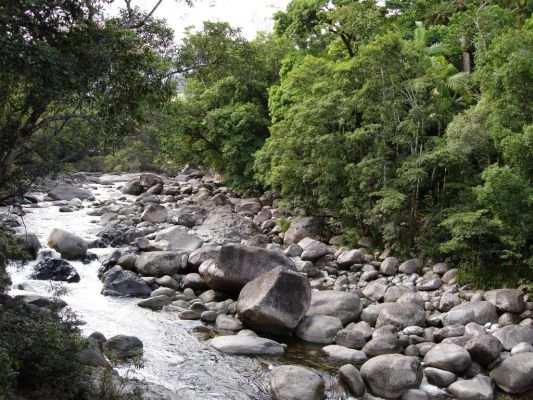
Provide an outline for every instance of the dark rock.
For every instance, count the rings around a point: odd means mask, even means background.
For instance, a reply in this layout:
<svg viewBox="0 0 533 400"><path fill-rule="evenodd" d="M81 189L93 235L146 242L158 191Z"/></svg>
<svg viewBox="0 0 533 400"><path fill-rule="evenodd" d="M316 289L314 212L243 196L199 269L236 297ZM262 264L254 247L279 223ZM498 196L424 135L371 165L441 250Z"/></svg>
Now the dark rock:
<svg viewBox="0 0 533 400"><path fill-rule="evenodd" d="M134 336L116 335L107 340L103 345L105 353L110 353L114 356L121 360L138 357L143 354L143 344L140 339Z"/></svg>
<svg viewBox="0 0 533 400"><path fill-rule="evenodd" d="M80 276L74 267L66 261L61 259L45 258L34 266L35 271L32 275L33 279L43 280L62 281L70 283L76 283L80 281Z"/></svg>

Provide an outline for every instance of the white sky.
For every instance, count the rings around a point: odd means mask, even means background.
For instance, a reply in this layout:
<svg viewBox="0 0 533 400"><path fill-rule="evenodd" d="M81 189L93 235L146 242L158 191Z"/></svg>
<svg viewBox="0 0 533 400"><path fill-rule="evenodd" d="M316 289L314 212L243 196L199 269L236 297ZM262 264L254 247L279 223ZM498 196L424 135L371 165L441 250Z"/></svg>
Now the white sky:
<svg viewBox="0 0 533 400"><path fill-rule="evenodd" d="M276 11L284 10L290 0L194 0L194 7L188 7L183 1L175 0L164 0L154 15L159 18L165 18L169 26L173 28L177 41L181 38L185 27L193 25L198 29L202 26L203 21L212 21L229 22L232 27L240 27L244 36L249 39L253 39L258 31L271 31L273 26L272 16ZM151 10L158 0L133 0L132 5L140 7L146 10ZM110 8L110 12L115 13L116 9L123 6L122 0L116 0Z"/></svg>

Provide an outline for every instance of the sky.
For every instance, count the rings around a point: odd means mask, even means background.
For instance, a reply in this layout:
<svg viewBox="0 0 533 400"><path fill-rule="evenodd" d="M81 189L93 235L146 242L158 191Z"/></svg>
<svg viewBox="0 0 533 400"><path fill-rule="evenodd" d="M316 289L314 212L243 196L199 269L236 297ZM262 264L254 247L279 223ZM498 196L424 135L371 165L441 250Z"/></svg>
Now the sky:
<svg viewBox="0 0 533 400"><path fill-rule="evenodd" d="M194 0L194 7L188 7L183 1L175 0L164 0L154 15L159 18L165 18L169 26L173 28L177 41L181 38L185 27L192 25L200 29L204 20L229 22L231 26L241 28L244 36L249 39L253 39L258 31L271 31L273 26L272 16L276 11L284 10L290 0ZM132 0L132 5L138 6L146 10L151 10L158 0ZM109 9L109 13L115 13L118 7L124 4L121 0L116 0Z"/></svg>

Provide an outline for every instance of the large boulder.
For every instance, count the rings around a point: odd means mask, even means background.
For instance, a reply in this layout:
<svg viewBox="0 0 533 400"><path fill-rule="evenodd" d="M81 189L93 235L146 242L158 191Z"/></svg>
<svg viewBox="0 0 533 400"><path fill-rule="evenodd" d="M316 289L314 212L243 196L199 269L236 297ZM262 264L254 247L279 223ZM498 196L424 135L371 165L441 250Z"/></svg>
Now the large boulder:
<svg viewBox="0 0 533 400"><path fill-rule="evenodd" d="M277 267L247 283L240 292L237 304L237 309L240 318L244 325L253 329L264 332L276 334L285 334L294 330L309 308L311 297L311 287L308 279L300 274L282 267Z"/></svg>
<svg viewBox="0 0 533 400"><path fill-rule="evenodd" d="M38 238L36 234L32 233L25 233L27 234L16 235L21 238L21 242L20 247L21 245L22 250L26 251L32 258L32 259L36 259L39 251L42 247Z"/></svg>
<svg viewBox="0 0 533 400"><path fill-rule="evenodd" d="M533 389L533 355L530 353L520 353L507 358L497 367L491 371L490 376L502 390L508 393L516 394L525 393Z"/></svg>
<svg viewBox="0 0 533 400"><path fill-rule="evenodd" d="M121 189L122 193L136 196L139 195L144 192L144 189L141 184L140 179L141 178L134 178L126 183Z"/></svg>
<svg viewBox="0 0 533 400"><path fill-rule="evenodd" d="M321 315L305 316L298 326L296 332L296 336L305 341L314 343L329 344L333 342L337 334L343 327L342 322L336 317Z"/></svg>
<svg viewBox="0 0 533 400"><path fill-rule="evenodd" d="M474 379L457 381L448 387L448 392L459 400L494 400L494 390L492 381L489 377L482 375L478 375L473 378Z"/></svg>
<svg viewBox="0 0 533 400"><path fill-rule="evenodd" d="M429 366L441 369L455 373L464 371L471 365L471 358L469 352L459 345L448 343L441 343L432 347L426 354L424 358L424 363Z"/></svg>
<svg viewBox="0 0 533 400"><path fill-rule="evenodd" d="M35 271L32 275L33 279L41 280L64 281L70 283L75 283L80 281L80 277L77 271L71 264L64 260L51 258L44 258L35 265L34 269Z"/></svg>
<svg viewBox="0 0 533 400"><path fill-rule="evenodd" d="M247 283L279 266L291 270L295 270L295 266L291 259L286 256L282 253L274 250L268 250L256 247L249 247L241 245L226 245L221 248L219 255L215 262L204 272L204 277L208 286L214 289L231 292L236 292L241 290Z"/></svg>
<svg viewBox="0 0 533 400"><path fill-rule="evenodd" d="M54 228L48 238L48 246L59 252L62 258L71 259L79 259L86 256L88 247L88 243L83 239L62 229Z"/></svg>
<svg viewBox="0 0 533 400"><path fill-rule="evenodd" d="M327 238L323 236L327 229L323 221L314 217L297 217L292 220L290 225L284 236L284 244L289 245L300 241L306 237L321 241L325 241Z"/></svg>
<svg viewBox="0 0 533 400"><path fill-rule="evenodd" d="M501 342L495 336L491 335L484 334L482 335L474 336L465 346L465 348L469 353L472 359L476 362L482 365L486 365L493 361L500 356L500 352L503 350L503 346Z"/></svg>
<svg viewBox="0 0 533 400"><path fill-rule="evenodd" d="M122 188L122 193L126 194L135 195L139 195L145 192L149 189L156 186L159 190L152 190L152 194L159 194L163 186L163 180L158 176L154 174L146 173L139 176L141 177L134 178L127 182Z"/></svg>
<svg viewBox="0 0 533 400"><path fill-rule="evenodd" d="M104 295L130 297L147 297L151 294L151 290L147 283L131 271L125 271L119 266L115 266L105 273L102 277L103 284L102 293Z"/></svg>
<svg viewBox="0 0 533 400"><path fill-rule="evenodd" d="M172 275L179 271L182 268L186 267L187 263L187 255L183 253L170 251L155 251L151 252L146 252L141 254L135 261L135 267L139 273L148 276L152 276L161 277L167 275Z"/></svg>
<svg viewBox="0 0 533 400"><path fill-rule="evenodd" d="M502 344L504 349L509 351L515 346L520 343L526 342L533 345L533 327L528 326L516 325L509 325L504 327L497 330L494 335Z"/></svg>
<svg viewBox="0 0 533 400"><path fill-rule="evenodd" d="M261 356L279 356L284 354L284 349L279 343L269 339L254 336L234 335L228 336L219 336L214 338L209 341L210 345L221 352L236 355Z"/></svg>
<svg viewBox="0 0 533 400"><path fill-rule="evenodd" d="M458 324L465 325L471 322L474 322L481 325L491 322L492 323L497 322L498 316L495 306L489 302L485 301L478 301L474 302L466 302L454 307L443 317L443 325L451 325Z"/></svg>
<svg viewBox="0 0 533 400"><path fill-rule="evenodd" d="M344 326L348 323L359 319L362 309L362 305L359 298L356 294L352 293L336 291L312 291L310 308L307 312L307 316L316 315L327 315L339 318Z"/></svg>
<svg viewBox="0 0 533 400"><path fill-rule="evenodd" d="M425 327L426 323L426 318L425 311L415 304L403 303L391 303L384 307L379 314L376 323L376 329L386 325L392 325L400 329L404 329L410 326L416 326Z"/></svg>
<svg viewBox="0 0 533 400"><path fill-rule="evenodd" d="M196 230L196 234L205 241L219 245L231 243L240 243L242 239L247 239L256 234L261 233L260 228L249 219L239 214L236 214L224 207L211 211L201 226Z"/></svg>
<svg viewBox="0 0 533 400"><path fill-rule="evenodd" d="M526 307L524 299L524 291L517 289L498 289L494 290L488 291L484 294L485 299L497 307L498 311L505 312L520 313L524 311Z"/></svg>
<svg viewBox="0 0 533 400"><path fill-rule="evenodd" d="M103 343L103 348L106 353L111 353L120 360L138 357L143 354L143 344L141 340L134 336L121 335L117 335L112 337Z"/></svg>
<svg viewBox="0 0 533 400"><path fill-rule="evenodd" d="M383 274L388 275L393 275L397 273L398 271L399 265L399 261L394 257L388 257L382 262L380 266L380 270Z"/></svg>
<svg viewBox="0 0 533 400"><path fill-rule="evenodd" d="M141 216L142 221L147 221L155 223L162 223L166 221L168 217L168 212L167 208L163 205L158 204L150 203L145 208Z"/></svg>
<svg viewBox="0 0 533 400"><path fill-rule="evenodd" d="M175 226L159 231L155 237L155 241L169 243L165 246L167 250L178 251L184 251L191 252L198 249L203 246L203 241L186 227L180 226Z"/></svg>
<svg viewBox="0 0 533 400"><path fill-rule="evenodd" d="M365 385L361 375L359 371L351 364L346 364L339 368L339 374L342 382L344 382L348 387L351 393L352 394L357 397L362 397L365 392Z"/></svg>
<svg viewBox="0 0 533 400"><path fill-rule="evenodd" d="M398 354L390 354L377 356L364 363L361 369L361 374L369 389L372 394L387 399L396 399L402 396L403 393L410 389L418 388L423 378L423 372L421 364L415 357L411 357Z"/></svg>
<svg viewBox="0 0 533 400"><path fill-rule="evenodd" d="M533 390L533 355L530 353L522 353L506 358L503 362L490 372L490 376L500 388L508 393L524 393Z"/></svg>
<svg viewBox="0 0 533 400"><path fill-rule="evenodd" d="M291 365L276 366L272 369L270 383L270 392L274 399L279 400L321 400L324 396L324 383L322 378L314 372L304 367Z"/></svg>
<svg viewBox="0 0 533 400"><path fill-rule="evenodd" d="M93 194L89 191L75 186L64 184L60 184L47 193L49 197L55 200L64 200L69 201L73 199L88 200L94 200L95 198Z"/></svg>

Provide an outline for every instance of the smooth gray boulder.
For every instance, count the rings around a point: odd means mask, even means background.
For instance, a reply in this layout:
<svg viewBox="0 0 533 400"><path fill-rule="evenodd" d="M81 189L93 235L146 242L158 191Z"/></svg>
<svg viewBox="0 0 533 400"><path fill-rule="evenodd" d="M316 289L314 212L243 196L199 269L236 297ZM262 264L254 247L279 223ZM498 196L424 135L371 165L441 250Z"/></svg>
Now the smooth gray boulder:
<svg viewBox="0 0 533 400"><path fill-rule="evenodd" d="M500 364L496 368L491 371L490 376L502 390L508 393L515 394L525 393L533 389L533 356L529 353L520 353L507 358Z"/></svg>
<svg viewBox="0 0 533 400"><path fill-rule="evenodd" d="M111 353L120 360L138 357L143 354L143 344L141 340L134 336L121 335L117 335L112 337L103 343L103 348L106 353Z"/></svg>
<svg viewBox="0 0 533 400"><path fill-rule="evenodd" d="M457 381L448 387L448 392L454 396L458 400L494 400L494 389L492 381L488 376L480 375L476 375L473 379Z"/></svg>
<svg viewBox="0 0 533 400"><path fill-rule="evenodd" d="M367 342L365 335L361 330L356 329L347 326L347 327L338 332L335 338L335 343L341 346L349 348L358 349L362 349Z"/></svg>
<svg viewBox="0 0 533 400"><path fill-rule="evenodd" d="M399 268L399 272L407 274L412 274L422 269L423 263L420 259L410 259L400 264Z"/></svg>
<svg viewBox="0 0 533 400"><path fill-rule="evenodd" d="M533 353L533 345L529 343L525 342L521 342L514 346L511 350L511 354L512 356L517 354L524 353Z"/></svg>
<svg viewBox="0 0 533 400"><path fill-rule="evenodd" d="M415 357L411 357L398 354L376 356L367 361L361 368L361 374L370 392L375 395L387 399L396 399L402 396L403 393L410 389L418 388L423 378L423 373L421 364Z"/></svg>
<svg viewBox="0 0 533 400"><path fill-rule="evenodd" d="M362 309L362 305L359 296L353 293L334 291L312 291L310 307L306 315L327 315L339 318L344 326L348 323L359 319Z"/></svg>
<svg viewBox="0 0 533 400"><path fill-rule="evenodd" d="M237 331L242 330L244 326L240 320L224 314L219 314L215 320L215 325L217 329L228 331Z"/></svg>
<svg viewBox="0 0 533 400"><path fill-rule="evenodd" d="M373 338L365 344L362 350L366 355L370 357L388 354L396 354L402 352L402 347L398 338L396 334L387 334L385 335L380 335Z"/></svg>
<svg viewBox="0 0 533 400"><path fill-rule="evenodd" d="M368 299L372 301L378 302L383 299L388 287L388 285L379 280L369 282L363 289L362 292L364 296Z"/></svg>
<svg viewBox="0 0 533 400"><path fill-rule="evenodd" d="M148 308L154 310L160 310L165 306L171 303L172 299L169 297L165 295L155 295L157 296L152 296L137 303L138 307Z"/></svg>
<svg viewBox="0 0 533 400"><path fill-rule="evenodd" d="M502 344L505 350L510 351L513 347L522 342L526 342L533 345L533 327L528 326L516 325L509 325L499 329L493 334Z"/></svg>
<svg viewBox="0 0 533 400"><path fill-rule="evenodd" d="M320 400L324 398L324 383L322 378L314 372L304 367L292 365L277 366L272 369L270 381L270 394L277 400Z"/></svg>
<svg viewBox="0 0 533 400"><path fill-rule="evenodd" d="M296 328L308 309L311 301L311 287L308 279L300 274L282 267L277 267L247 283L240 292L237 304L237 310L244 325L257 331L275 334L288 334Z"/></svg>
<svg viewBox="0 0 533 400"><path fill-rule="evenodd" d="M361 320L362 320L367 323L371 326L375 326L379 315L382 310L386 307L396 303L382 303L378 304L373 304L368 306L364 308L361 314Z"/></svg>
<svg viewBox="0 0 533 400"><path fill-rule="evenodd" d="M269 339L259 337L238 335L232 335L230 336L219 336L209 340L209 344L216 349L224 353L237 355L260 356L278 356L284 354L284 349L279 343Z"/></svg>
<svg viewBox="0 0 533 400"><path fill-rule="evenodd" d="M329 250L325 244L319 241L307 238L299 242L299 245L302 247L303 251L300 256L303 261L311 261L313 262L319 259L325 255L329 253ZM302 242L306 242L305 244Z"/></svg>
<svg viewBox="0 0 533 400"><path fill-rule="evenodd" d="M249 219L239 214L235 214L224 207L220 207L211 211L201 226L196 230L196 234L205 241L213 244L220 245L230 243L240 243L242 239L247 239L256 234L260 233L260 228Z"/></svg>
<svg viewBox="0 0 533 400"><path fill-rule="evenodd" d="M337 259L337 262L340 268L348 268L355 264L359 264L364 262L365 255L363 251L358 249L346 251L341 253Z"/></svg>
<svg viewBox="0 0 533 400"><path fill-rule="evenodd" d="M173 251L179 251L192 252L202 247L203 242L195 233L191 233L189 229L183 226L174 226L160 231L156 234L155 239L156 242L164 242L168 243L166 246L166 250ZM210 255L217 254L212 252L208 253Z"/></svg>
<svg viewBox="0 0 533 400"><path fill-rule="evenodd" d="M324 223L324 222L314 217L297 217L292 220L290 225L284 236L284 244L288 245L296 243L307 237L324 242L326 238L323 232L327 232L327 228Z"/></svg>
<svg viewBox="0 0 533 400"><path fill-rule="evenodd" d="M526 307L524 299L524 291L517 289L496 289L484 293L484 298L491 303L496 306L497 309L502 312L520 313L524 311Z"/></svg>
<svg viewBox="0 0 533 400"><path fill-rule="evenodd" d="M467 350L458 345L447 343L440 343L431 348L426 354L424 358L424 363L429 366L456 373L466 370L471 365L471 357Z"/></svg>
<svg viewBox="0 0 533 400"><path fill-rule="evenodd" d="M500 356L501 351L503 350L503 346L501 342L494 336L485 334L476 336L469 340L465 347L465 348L469 353L472 359L476 362L482 365L486 365L493 361Z"/></svg>
<svg viewBox="0 0 533 400"><path fill-rule="evenodd" d="M168 209L164 205L149 203L145 208L141 216L141 221L147 221L155 223L162 223L167 221L168 215Z"/></svg>
<svg viewBox="0 0 533 400"><path fill-rule="evenodd" d="M204 278L208 286L214 289L230 292L236 292L241 290L247 283L277 267L281 267L291 270L296 270L293 261L282 253L274 250L269 250L256 247L249 247L241 245L224 245L221 249L215 263L211 264L204 273Z"/></svg>
<svg viewBox="0 0 533 400"><path fill-rule="evenodd" d="M48 238L48 246L59 252L62 258L69 259L79 259L86 256L88 247L88 243L83 239L62 229L54 228Z"/></svg>
<svg viewBox="0 0 533 400"><path fill-rule="evenodd" d="M103 282L102 295L132 297L148 297L151 293L151 289L148 284L133 272L124 270L119 266L115 266L104 274L101 279Z"/></svg>
<svg viewBox="0 0 533 400"><path fill-rule="evenodd" d="M346 364L339 368L339 374L341 379L348 387L351 394L357 397L363 396L365 392L365 385L362 377L358 369L350 364Z"/></svg>
<svg viewBox="0 0 533 400"><path fill-rule="evenodd" d="M172 251L154 251L152 252L143 252L136 260L135 267L138 272L146 276L150 276L161 277L167 275L173 275L186 266L186 254Z"/></svg>
<svg viewBox="0 0 533 400"><path fill-rule="evenodd" d="M424 369L424 373L429 383L436 386L445 388L455 382L457 378L455 374L449 371L437 368L432 367L428 367Z"/></svg>
<svg viewBox="0 0 533 400"><path fill-rule="evenodd" d="M329 344L333 342L336 335L343 327L342 322L336 317L321 315L316 315L312 316L307 316L302 319L296 330L296 336L305 341L315 343Z"/></svg>
<svg viewBox="0 0 533 400"><path fill-rule="evenodd" d="M403 329L412 326L426 327L426 315L423 309L414 304L402 303L391 303L384 307L379 314L376 323L376 328L378 328L387 325L393 325L399 329Z"/></svg>
<svg viewBox="0 0 533 400"><path fill-rule="evenodd" d="M367 357L362 351L347 348L342 346L336 345L329 345L322 348L322 351L332 358L352 363L353 364L360 364L365 361L366 361Z"/></svg>
<svg viewBox="0 0 533 400"><path fill-rule="evenodd" d="M380 266L380 270L383 274L388 275L393 275L397 273L398 271L399 265L399 261L394 257L388 257L382 262Z"/></svg>
<svg viewBox="0 0 533 400"><path fill-rule="evenodd" d="M69 201L73 199L88 200L94 200L95 198L93 194L89 191L75 186L64 184L60 184L48 192L47 196L55 200L64 200Z"/></svg>
<svg viewBox="0 0 533 400"><path fill-rule="evenodd" d="M491 322L492 323L497 322L498 316L495 306L489 302L485 301L478 301L474 302L466 302L454 307L449 311L446 314L443 319L443 325L449 325L458 324L465 325L471 322L474 322L481 325Z"/></svg>

